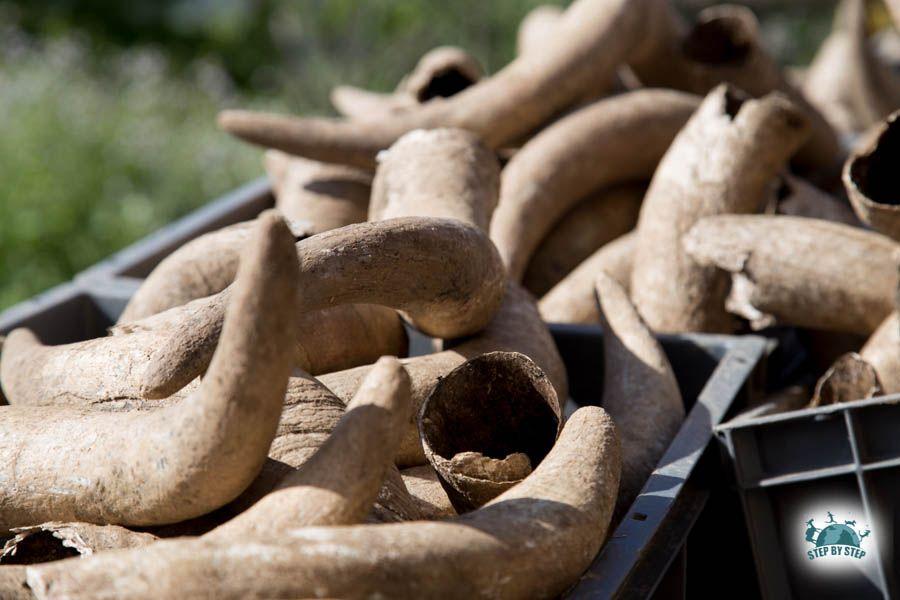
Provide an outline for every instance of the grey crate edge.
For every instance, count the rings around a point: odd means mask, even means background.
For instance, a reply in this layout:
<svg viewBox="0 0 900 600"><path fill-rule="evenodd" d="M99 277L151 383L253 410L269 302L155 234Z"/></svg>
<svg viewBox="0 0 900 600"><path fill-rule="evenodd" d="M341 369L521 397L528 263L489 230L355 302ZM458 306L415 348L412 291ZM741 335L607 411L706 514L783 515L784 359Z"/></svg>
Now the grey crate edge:
<svg viewBox="0 0 900 600"><path fill-rule="evenodd" d="M148 263L162 258L186 242L202 234L239 221L250 219L263 209L271 205L271 188L267 178L260 177L201 207L150 234L74 276L76 281L97 282L116 277L130 278L129 273L135 270L153 268Z"/></svg>
<svg viewBox="0 0 900 600"><path fill-rule="evenodd" d="M841 412L848 409L888 403L895 404L900 404L900 393L865 399L813 408L808 408L748 418L738 414L734 419L716 426L716 431L721 432L750 427L763 424L783 422L811 416Z"/></svg>
<svg viewBox="0 0 900 600"><path fill-rule="evenodd" d="M648 560L651 552L670 553L671 547L651 548L654 538L665 527L680 529L674 537L684 541L703 505L696 505L676 519L669 518L699 459L712 440L714 424L721 420L769 348L767 340L752 335L741 338L730 338L729 348L697 399L697 403L687 416L684 423L642 491L582 579L570 592L571 598L607 598L632 596L627 590L638 588L651 594L659 582L630 582L641 562ZM671 552L669 561L676 558Z"/></svg>

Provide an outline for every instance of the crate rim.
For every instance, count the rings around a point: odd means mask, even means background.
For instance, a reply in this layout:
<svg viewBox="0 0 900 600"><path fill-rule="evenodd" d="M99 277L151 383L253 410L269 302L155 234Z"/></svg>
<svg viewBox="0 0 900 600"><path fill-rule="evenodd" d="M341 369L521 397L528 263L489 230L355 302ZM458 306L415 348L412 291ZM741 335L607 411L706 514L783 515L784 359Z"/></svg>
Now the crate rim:
<svg viewBox="0 0 900 600"><path fill-rule="evenodd" d="M724 433L736 430L763 425L837 413L879 404L900 404L900 393L877 396L870 398L833 404L818 407L806 408L774 414L748 418L737 415L734 419L716 426L715 429L717 433Z"/></svg>
<svg viewBox="0 0 900 600"><path fill-rule="evenodd" d="M270 193L272 188L267 176L259 176L196 208L179 218L149 233L143 237L124 247L95 264L77 273L73 278L73 282L82 282L88 285L101 283L109 279L135 279L116 272L129 268L147 257L165 250L173 240L186 241L194 237L200 229L210 222L226 217L250 201Z"/></svg>

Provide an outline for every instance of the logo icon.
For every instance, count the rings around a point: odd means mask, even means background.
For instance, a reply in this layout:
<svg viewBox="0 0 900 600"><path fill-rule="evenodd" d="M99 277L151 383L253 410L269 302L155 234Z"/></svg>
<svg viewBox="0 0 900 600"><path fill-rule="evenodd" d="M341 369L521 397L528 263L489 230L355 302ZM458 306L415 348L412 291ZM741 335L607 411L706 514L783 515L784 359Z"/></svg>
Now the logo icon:
<svg viewBox="0 0 900 600"><path fill-rule="evenodd" d="M832 512L826 510L827 518L821 527L816 527L814 518L809 519L806 523L805 541L814 545L813 549L807 551L808 560L814 560L825 557L847 557L861 559L867 554L861 547L863 540L870 535L871 531L867 528L860 532L856 529L857 520L845 520L841 522L837 520Z"/></svg>

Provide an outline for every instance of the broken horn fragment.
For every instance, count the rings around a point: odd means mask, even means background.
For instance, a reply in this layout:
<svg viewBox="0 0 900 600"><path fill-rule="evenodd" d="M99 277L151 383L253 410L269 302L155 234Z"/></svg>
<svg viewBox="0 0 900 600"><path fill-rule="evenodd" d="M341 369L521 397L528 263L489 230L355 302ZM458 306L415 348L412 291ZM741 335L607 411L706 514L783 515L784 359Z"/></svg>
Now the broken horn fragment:
<svg viewBox="0 0 900 600"><path fill-rule="evenodd" d="M523 480L550 451L562 426L561 408L553 387L545 375L530 359L518 353L492 352L468 360L439 380L421 407L418 420L422 445L427 459L435 470L457 512L465 512L479 507Z"/></svg>
<svg viewBox="0 0 900 600"><path fill-rule="evenodd" d="M882 393L882 389L875 368L856 353L848 353L841 356L817 382L813 397L808 407L815 407L858 400L867 399Z"/></svg>
<svg viewBox="0 0 900 600"><path fill-rule="evenodd" d="M900 245L878 233L827 221L797 217L756 215L720 215L699 220L683 238L684 251L699 264L719 268L731 276L732 284L728 302L728 310L748 319L754 327L760 328L776 323L814 329L870 335L893 310L900 260Z"/></svg>
<svg viewBox="0 0 900 600"><path fill-rule="evenodd" d="M861 358L874 367L882 386L883 392L888 394L900 393L900 320L896 309L882 323L875 331L859 352Z"/></svg>
<svg viewBox="0 0 900 600"><path fill-rule="evenodd" d="M900 242L900 188L898 184L896 168L900 159L900 110L892 114L872 131L867 133L859 147L853 151L845 164L843 172L843 183L853 208L860 220L879 232Z"/></svg>
<svg viewBox="0 0 900 600"><path fill-rule="evenodd" d="M330 93L331 102L338 112L347 117L360 119L377 118L391 113L410 109L436 98L449 98L476 83L483 77L483 70L477 59L461 48L450 46L440 46L429 51L422 56L412 71L402 80L393 93L380 93L346 85L337 86Z"/></svg>

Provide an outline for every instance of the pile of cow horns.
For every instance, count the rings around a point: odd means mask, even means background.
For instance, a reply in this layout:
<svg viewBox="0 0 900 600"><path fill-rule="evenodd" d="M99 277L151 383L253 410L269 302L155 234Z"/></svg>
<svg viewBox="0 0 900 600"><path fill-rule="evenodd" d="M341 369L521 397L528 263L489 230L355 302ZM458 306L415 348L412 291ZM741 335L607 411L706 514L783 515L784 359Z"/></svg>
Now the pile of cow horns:
<svg viewBox="0 0 900 600"><path fill-rule="evenodd" d="M736 333L777 323L798 327L821 349L820 382L778 406L851 400L900 389L900 328L896 303L900 251L900 196L890 180L900 149L900 80L867 38L863 0L844 0L833 32L804 76L785 75L763 48L754 14L735 5L705 9L689 24L664 0L575 0L565 12L542 6L522 21L518 58L490 77L460 48L435 49L389 95L343 86L332 94L343 119L301 118L228 110L218 120L226 131L264 147L277 210L197 238L168 256L143 283L108 336L51 347L23 328L2 339L0 382L9 405L0 408L0 535L7 539L0 562L0 596L14 598L555 597L578 581L663 454L685 415L678 384L653 332ZM545 322L603 323L603 397L565 418L566 371L548 330ZM435 353L406 359L407 326L434 338Z"/></svg>

